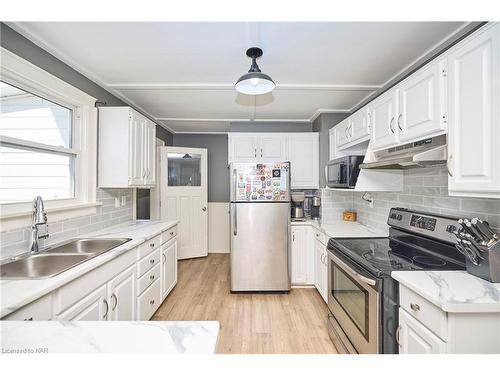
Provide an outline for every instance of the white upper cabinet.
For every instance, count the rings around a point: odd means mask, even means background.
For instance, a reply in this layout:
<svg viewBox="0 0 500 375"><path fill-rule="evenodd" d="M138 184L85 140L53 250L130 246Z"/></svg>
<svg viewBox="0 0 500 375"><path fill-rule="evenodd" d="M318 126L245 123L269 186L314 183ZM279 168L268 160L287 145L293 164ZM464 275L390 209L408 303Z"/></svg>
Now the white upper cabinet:
<svg viewBox="0 0 500 375"><path fill-rule="evenodd" d="M155 147L156 125L130 107L101 107L99 111L99 148L98 171L98 181L99 187L114 188L137 187L152 187L155 183Z"/></svg>
<svg viewBox="0 0 500 375"><path fill-rule="evenodd" d="M258 135L254 134L229 134L229 162L254 162L258 160L258 155L257 150L259 147L259 139Z"/></svg>
<svg viewBox="0 0 500 375"><path fill-rule="evenodd" d="M233 133L228 135L228 142L229 162L258 162L267 163L290 161L291 165L291 188L300 189L311 189L319 187L319 137L318 133Z"/></svg>
<svg viewBox="0 0 500 375"><path fill-rule="evenodd" d="M261 161L270 162L280 162L286 160L286 137L282 134L268 133L270 134L262 134L260 137L260 150L258 150L260 153L260 157Z"/></svg>
<svg viewBox="0 0 500 375"><path fill-rule="evenodd" d="M335 127L336 129L336 144L338 148L340 148L350 142L350 124L349 119L345 119Z"/></svg>
<svg viewBox="0 0 500 375"><path fill-rule="evenodd" d="M378 150L390 147L399 143L399 129L396 125L398 113L398 99L399 89L392 89L370 103L369 107L371 122L371 144L372 150Z"/></svg>
<svg viewBox="0 0 500 375"><path fill-rule="evenodd" d="M350 142L354 143L358 143L358 141L369 139L368 138L370 134L370 129L368 119L368 112L366 108L363 108L354 113L353 115L348 118L349 122L349 128L348 134L350 138Z"/></svg>
<svg viewBox="0 0 500 375"><path fill-rule="evenodd" d="M291 189L314 189L319 188L319 133L288 133L287 138L287 160L290 161L290 167Z"/></svg>
<svg viewBox="0 0 500 375"><path fill-rule="evenodd" d="M469 196L500 198L500 84L499 80L500 68L500 47L499 43L500 25L495 24L480 30L477 34L458 45L451 51L448 57L448 110L449 114L448 145L448 164L449 172L448 187L450 195Z"/></svg>
<svg viewBox="0 0 500 375"><path fill-rule="evenodd" d="M399 139L401 143L405 143L420 140L420 139L445 133L446 129L446 60L439 60L441 61L431 63L411 76L407 79L398 85L399 95L399 111L396 122L399 133Z"/></svg>

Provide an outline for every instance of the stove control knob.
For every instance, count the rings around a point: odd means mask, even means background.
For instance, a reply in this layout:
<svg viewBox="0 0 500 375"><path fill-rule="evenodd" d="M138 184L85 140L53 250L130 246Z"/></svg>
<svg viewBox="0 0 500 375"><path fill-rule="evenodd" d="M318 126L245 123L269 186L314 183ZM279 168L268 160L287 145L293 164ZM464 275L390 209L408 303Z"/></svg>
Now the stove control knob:
<svg viewBox="0 0 500 375"><path fill-rule="evenodd" d="M451 233L452 233L457 230L456 226L454 225L448 225L446 228L446 232Z"/></svg>

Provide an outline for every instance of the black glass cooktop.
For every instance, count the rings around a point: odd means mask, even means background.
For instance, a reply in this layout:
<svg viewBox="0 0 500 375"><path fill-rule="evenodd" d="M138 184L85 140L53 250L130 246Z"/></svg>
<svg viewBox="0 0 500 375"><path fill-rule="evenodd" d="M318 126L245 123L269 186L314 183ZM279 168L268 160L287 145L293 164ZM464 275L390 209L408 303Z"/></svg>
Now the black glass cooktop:
<svg viewBox="0 0 500 375"><path fill-rule="evenodd" d="M382 274L390 275L390 271L405 270L461 270L465 269L465 261L462 255L452 245L440 244L430 241L417 243L417 238L413 236L405 236L409 238L394 239L390 237L384 238L344 238L330 239L328 249L334 253L339 253L354 262L359 264L372 273L378 276Z"/></svg>

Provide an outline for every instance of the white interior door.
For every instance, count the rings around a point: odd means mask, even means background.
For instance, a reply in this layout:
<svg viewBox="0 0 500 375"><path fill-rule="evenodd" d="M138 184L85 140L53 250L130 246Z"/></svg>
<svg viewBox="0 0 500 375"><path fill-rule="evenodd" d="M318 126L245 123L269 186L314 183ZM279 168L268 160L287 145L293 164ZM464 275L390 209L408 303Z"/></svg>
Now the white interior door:
<svg viewBox="0 0 500 375"><path fill-rule="evenodd" d="M161 159L161 217L165 220L179 220L178 231L178 259L182 259L207 256L208 248L208 241L207 220L208 216L207 193L207 149L176 147L160 147Z"/></svg>

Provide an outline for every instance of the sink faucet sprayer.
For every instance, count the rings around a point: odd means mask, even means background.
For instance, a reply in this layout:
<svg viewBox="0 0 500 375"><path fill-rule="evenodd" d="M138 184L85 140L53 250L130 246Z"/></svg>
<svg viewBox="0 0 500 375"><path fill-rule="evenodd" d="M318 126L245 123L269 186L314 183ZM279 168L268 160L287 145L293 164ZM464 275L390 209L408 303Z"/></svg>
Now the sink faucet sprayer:
<svg viewBox="0 0 500 375"><path fill-rule="evenodd" d="M44 209L44 205L43 200L41 196L37 196L33 202L32 226L31 227L31 241L30 252L39 252L39 247L38 240L44 238L48 238L49 236L47 225L47 217L46 213ZM39 234L39 226L45 225L44 232L45 233Z"/></svg>

